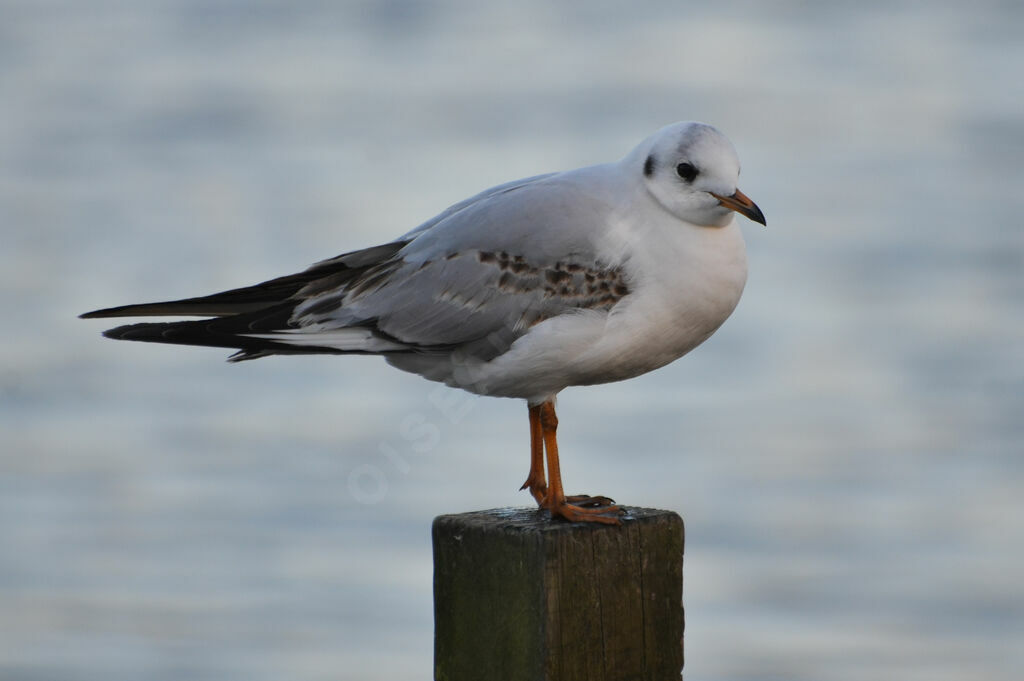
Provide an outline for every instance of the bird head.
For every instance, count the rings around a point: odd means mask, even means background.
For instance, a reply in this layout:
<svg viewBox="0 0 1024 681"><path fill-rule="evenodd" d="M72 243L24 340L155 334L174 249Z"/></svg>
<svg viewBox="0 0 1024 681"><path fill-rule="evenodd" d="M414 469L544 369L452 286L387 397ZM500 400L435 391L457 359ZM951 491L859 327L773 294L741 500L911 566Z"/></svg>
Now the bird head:
<svg viewBox="0 0 1024 681"><path fill-rule="evenodd" d="M729 224L734 211L764 225L767 221L756 204L738 189L737 185L740 168L738 157L732 144L718 129L706 124L689 121L669 125L642 142L626 160L633 172L640 172L647 189L664 209L679 219L699 226L718 227Z"/></svg>

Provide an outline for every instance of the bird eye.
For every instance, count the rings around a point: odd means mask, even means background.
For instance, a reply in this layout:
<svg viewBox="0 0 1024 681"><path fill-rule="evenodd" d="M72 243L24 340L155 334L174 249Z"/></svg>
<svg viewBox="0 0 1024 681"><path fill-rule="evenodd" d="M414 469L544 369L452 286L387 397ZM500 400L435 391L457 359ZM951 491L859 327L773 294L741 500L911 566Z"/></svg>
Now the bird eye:
<svg viewBox="0 0 1024 681"><path fill-rule="evenodd" d="M687 162L684 162L677 165L676 170L678 176L688 183L693 181L697 176L699 172L693 165Z"/></svg>

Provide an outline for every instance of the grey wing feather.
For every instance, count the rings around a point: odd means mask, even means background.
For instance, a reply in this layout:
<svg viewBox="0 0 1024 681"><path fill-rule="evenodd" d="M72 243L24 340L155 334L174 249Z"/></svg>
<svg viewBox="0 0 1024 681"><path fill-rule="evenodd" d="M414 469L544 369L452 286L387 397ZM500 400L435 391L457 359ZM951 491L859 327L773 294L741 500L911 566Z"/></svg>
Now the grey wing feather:
<svg viewBox="0 0 1024 681"><path fill-rule="evenodd" d="M558 173L547 173L505 183L490 188L450 206L437 215L421 224L401 237L402 240L409 240L419 235L467 208L474 205L479 205L488 199L525 186L536 183L556 175Z"/></svg>
<svg viewBox="0 0 1024 681"><path fill-rule="evenodd" d="M205 320L131 324L108 330L105 336L125 340L236 348L235 361L283 353L419 353L459 349L481 358L494 357L537 322L575 310L609 310L629 291L619 263L600 261L594 247L594 233L607 227L608 206L592 192L583 192L574 172L539 176L495 187L451 207L398 240L324 260L303 271L250 286L200 297L95 310L82 317L189 315L211 317Z"/></svg>
<svg viewBox="0 0 1024 681"><path fill-rule="evenodd" d="M314 294L296 308L293 320L298 326L326 330L371 324L387 338L421 348L461 346L490 338L494 347L506 346L539 321L574 310L587 309L610 310L629 290L618 263L599 261L593 245L593 232L604 227L606 211L593 197L567 203L567 194L574 189L553 175L546 175L492 189L453 207L402 238L411 239L394 258L370 270L351 285Z"/></svg>

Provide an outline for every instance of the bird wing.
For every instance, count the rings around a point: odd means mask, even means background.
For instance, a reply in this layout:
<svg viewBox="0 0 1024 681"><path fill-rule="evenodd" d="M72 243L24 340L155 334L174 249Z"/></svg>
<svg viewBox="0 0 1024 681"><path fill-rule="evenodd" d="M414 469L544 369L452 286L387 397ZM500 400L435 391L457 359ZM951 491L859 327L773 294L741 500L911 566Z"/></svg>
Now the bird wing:
<svg viewBox="0 0 1024 681"><path fill-rule="evenodd" d="M486 359L497 354L540 321L575 310L608 310L629 292L620 264L599 259L594 239L607 224L608 207L601 198L583 190L570 173L541 175L495 187L456 204L394 242L344 254L315 264L303 272L212 295L167 302L115 307L88 313L82 317L170 315L210 316L208 320L133 324L109 330L104 335L118 339L238 348L234 361L281 353L374 353L450 351L458 346Z"/></svg>
<svg viewBox="0 0 1024 681"><path fill-rule="evenodd" d="M402 238L412 238L395 256L346 285L318 292L297 305L292 320L298 327L291 335L317 334L357 326L370 326L384 338L425 351L433 348L446 350L489 339L479 351L487 354L507 345L539 321L580 309L609 310L630 291L620 264L599 259L594 239L606 225L609 207L598 197L582 194L570 176L549 175L491 190L459 205Z"/></svg>

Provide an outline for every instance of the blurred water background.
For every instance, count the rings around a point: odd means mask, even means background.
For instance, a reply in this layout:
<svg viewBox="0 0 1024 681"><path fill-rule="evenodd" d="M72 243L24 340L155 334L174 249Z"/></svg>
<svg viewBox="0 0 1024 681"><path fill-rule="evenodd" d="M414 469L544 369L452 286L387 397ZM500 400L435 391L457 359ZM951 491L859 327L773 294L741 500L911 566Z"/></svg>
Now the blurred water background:
<svg viewBox="0 0 1024 681"><path fill-rule="evenodd" d="M767 213L769 228L744 224L752 267L746 294L733 318L702 348L669 368L626 383L564 391L560 403L563 472L569 488L680 512L686 520L686 674L688 679L901 679L1010 681L1024 668L1024 199L1024 5L1018 2L540 2L497 2L0 1L0 678L23 680L218 679L431 679L432 643L430 520L437 514L528 503L518 488L528 466L526 408L516 401L472 398L393 370L376 358L279 358L229 366L217 350L116 343L98 336L106 324L74 317L96 307L208 293L295 271L320 258L387 240L481 188L518 177L616 159L656 128L681 118L713 122L731 136L745 165L741 186Z"/></svg>

